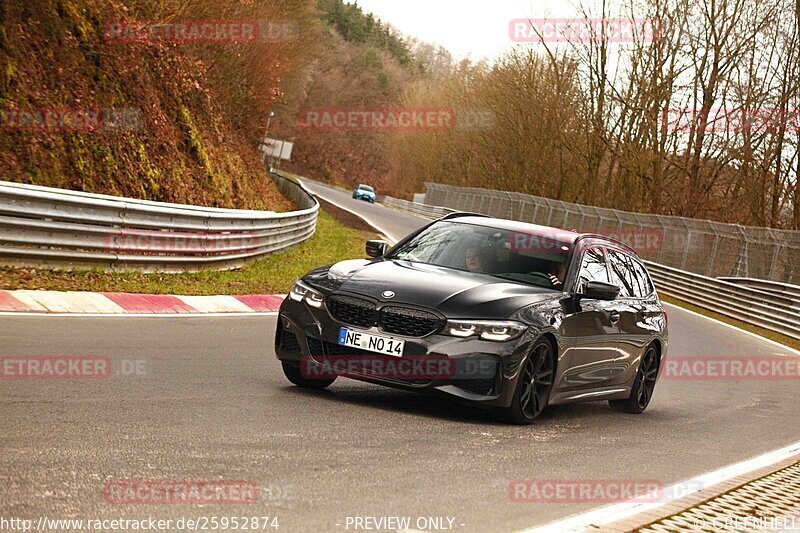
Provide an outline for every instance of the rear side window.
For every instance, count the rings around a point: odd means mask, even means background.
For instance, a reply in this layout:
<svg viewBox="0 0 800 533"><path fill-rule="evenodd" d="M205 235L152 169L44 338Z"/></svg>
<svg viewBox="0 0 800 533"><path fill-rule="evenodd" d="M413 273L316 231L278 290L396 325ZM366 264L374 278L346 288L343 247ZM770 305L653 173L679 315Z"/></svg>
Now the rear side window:
<svg viewBox="0 0 800 533"><path fill-rule="evenodd" d="M639 292L638 285L626 254L613 250L608 250L608 258L610 270L611 283L620 287L620 297L637 297Z"/></svg>
<svg viewBox="0 0 800 533"><path fill-rule="evenodd" d="M628 257L629 261L631 265L633 273L637 283L638 290L636 296L639 297L646 297L654 292L654 288L643 264L633 257Z"/></svg>
<svg viewBox="0 0 800 533"><path fill-rule="evenodd" d="M584 253L579 275L579 289L583 288L588 281L599 281L609 283L609 280L604 249L599 247L589 249Z"/></svg>

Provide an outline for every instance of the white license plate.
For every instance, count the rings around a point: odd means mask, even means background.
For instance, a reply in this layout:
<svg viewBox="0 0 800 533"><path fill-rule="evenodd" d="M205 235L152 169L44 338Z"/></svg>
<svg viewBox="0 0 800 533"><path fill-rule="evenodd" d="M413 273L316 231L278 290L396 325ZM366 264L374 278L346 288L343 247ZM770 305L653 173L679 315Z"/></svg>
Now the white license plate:
<svg viewBox="0 0 800 533"><path fill-rule="evenodd" d="M339 335L338 344L346 346L358 348L374 352L398 357L402 357L404 345L405 341L388 337L370 334L370 333L356 331L341 327Z"/></svg>

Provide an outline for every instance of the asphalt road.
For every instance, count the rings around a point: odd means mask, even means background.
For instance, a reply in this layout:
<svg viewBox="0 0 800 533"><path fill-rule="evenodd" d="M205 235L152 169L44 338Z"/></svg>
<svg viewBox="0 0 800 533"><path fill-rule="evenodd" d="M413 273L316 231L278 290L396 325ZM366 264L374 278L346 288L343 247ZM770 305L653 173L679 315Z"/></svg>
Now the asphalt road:
<svg viewBox="0 0 800 533"><path fill-rule="evenodd" d="M407 213L384 207L380 204L371 204L365 201L352 199L352 192L345 191L305 178L301 178L305 187L311 192L338 206L358 213L393 242L399 241L404 236L418 229L430 221Z"/></svg>
<svg viewBox="0 0 800 533"><path fill-rule="evenodd" d="M1 356L107 356L115 372L105 380L0 379L0 517L99 518L277 516L282 531L347 531L347 517L411 516L413 528L418 517L452 517L454 531L510 531L548 522L599 505L558 503L542 504L512 503L507 496L510 481L524 479L620 479L677 482L799 440L797 397L800 381L660 381L648 411L640 416L614 413L603 403L553 407L532 427L515 427L451 401L341 379L325 392L308 392L288 385L271 349L276 317L114 318L0 316ZM107 480L247 480L260 485L259 503L231 505L134 505L106 502L102 489ZM671 356L793 356L790 351L681 310L670 308ZM355 202L344 196L327 198L374 216L390 231L401 233L424 221L380 207Z"/></svg>

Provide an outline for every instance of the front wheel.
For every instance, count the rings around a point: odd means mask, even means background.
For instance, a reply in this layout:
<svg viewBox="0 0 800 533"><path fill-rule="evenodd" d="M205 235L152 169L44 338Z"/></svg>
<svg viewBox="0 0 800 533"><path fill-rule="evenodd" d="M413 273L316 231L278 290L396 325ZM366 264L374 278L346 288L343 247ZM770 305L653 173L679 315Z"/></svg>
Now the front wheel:
<svg viewBox="0 0 800 533"><path fill-rule="evenodd" d="M310 379L303 376L299 364L285 361L282 361L283 372L289 381L295 385L304 388L319 389L323 389L331 385L336 379L336 377L330 378L318 378Z"/></svg>
<svg viewBox="0 0 800 533"><path fill-rule="evenodd" d="M650 345L644 353L640 366L635 378L629 398L622 400L609 400L610 407L618 411L633 414L641 414L648 406L653 394L659 369L659 364L658 351L654 345Z"/></svg>
<svg viewBox="0 0 800 533"><path fill-rule="evenodd" d="M519 425L527 425L532 423L541 413L547 405L554 381L555 375L555 356L553 347L547 339L540 339L535 344L529 355L523 363L522 370L517 383L511 406L505 409L505 418L511 423Z"/></svg>

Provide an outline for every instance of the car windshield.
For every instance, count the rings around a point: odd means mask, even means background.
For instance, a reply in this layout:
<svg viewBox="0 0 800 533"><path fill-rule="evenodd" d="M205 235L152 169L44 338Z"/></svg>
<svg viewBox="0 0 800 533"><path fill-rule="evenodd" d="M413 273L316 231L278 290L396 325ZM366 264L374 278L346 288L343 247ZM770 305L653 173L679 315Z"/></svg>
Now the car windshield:
<svg viewBox="0 0 800 533"><path fill-rule="evenodd" d="M374 192L374 190L371 186L365 185L359 185L358 189L369 192Z"/></svg>
<svg viewBox="0 0 800 533"><path fill-rule="evenodd" d="M432 225L409 241L393 249L388 258L428 264L488 275L516 282L549 288L553 287L550 276L555 276L563 281L572 256L571 242L565 238L559 238L559 231L533 233L522 230L509 230L459 222L442 221Z"/></svg>

